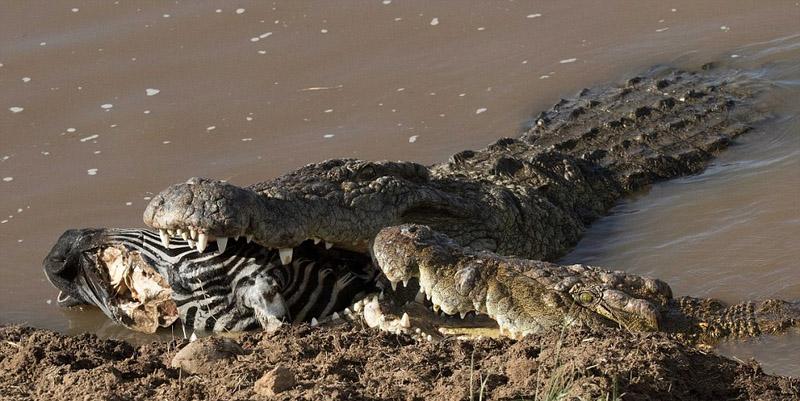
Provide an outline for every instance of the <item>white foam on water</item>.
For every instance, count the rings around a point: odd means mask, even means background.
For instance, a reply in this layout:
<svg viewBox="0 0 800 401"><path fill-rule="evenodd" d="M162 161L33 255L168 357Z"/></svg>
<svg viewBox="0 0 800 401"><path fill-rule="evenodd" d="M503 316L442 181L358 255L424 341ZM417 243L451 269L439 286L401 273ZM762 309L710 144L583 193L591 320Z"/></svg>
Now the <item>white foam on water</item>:
<svg viewBox="0 0 800 401"><path fill-rule="evenodd" d="M415 143L417 141L418 135L413 135L408 138L408 142L411 143Z"/></svg>
<svg viewBox="0 0 800 401"><path fill-rule="evenodd" d="M253 117L247 116L246 119L246 121L253 121Z"/></svg>
<svg viewBox="0 0 800 401"><path fill-rule="evenodd" d="M31 78L29 77L23 77L22 80L24 83L27 83L31 81Z"/></svg>
<svg viewBox="0 0 800 401"><path fill-rule="evenodd" d="M145 110L144 109L143 114L149 114L152 112L149 110Z"/></svg>
<svg viewBox="0 0 800 401"><path fill-rule="evenodd" d="M478 108L475 113L475 114L479 114L483 113L487 111L487 108Z"/></svg>
<svg viewBox="0 0 800 401"><path fill-rule="evenodd" d="M133 203L129 201L130 202L125 202L126 207L127 206L131 206Z"/></svg>
<svg viewBox="0 0 800 401"><path fill-rule="evenodd" d="M267 53L265 50L258 50L258 53L263 55Z"/></svg>
<svg viewBox="0 0 800 401"><path fill-rule="evenodd" d="M79 12L79 8L73 8L70 10L74 13L75 13Z"/></svg>
<svg viewBox="0 0 800 401"><path fill-rule="evenodd" d="M323 28L323 29L320 30L320 32L324 34L329 32L328 31L328 30Z"/></svg>
<svg viewBox="0 0 800 401"><path fill-rule="evenodd" d="M159 89L151 88L147 88L146 91L146 96L154 96L159 93L160 93L160 91Z"/></svg>
<svg viewBox="0 0 800 401"><path fill-rule="evenodd" d="M113 108L113 104L107 103L105 104L103 104L100 106L102 109L109 110L112 108Z"/></svg>
<svg viewBox="0 0 800 401"><path fill-rule="evenodd" d="M10 182L14 180L14 178L10 176L6 177L4 177L3 180L5 182Z"/></svg>
<svg viewBox="0 0 800 401"><path fill-rule="evenodd" d="M13 106L8 109L13 113L18 113L23 111L25 109L22 107L17 106Z"/></svg>
<svg viewBox="0 0 800 401"><path fill-rule="evenodd" d="M97 155L97 154L101 154L101 151L99 150L95 150L97 151L92 152Z"/></svg>
<svg viewBox="0 0 800 401"><path fill-rule="evenodd" d="M721 30L726 32L730 30L731 28L725 25L724 25L720 27L720 31Z"/></svg>
<svg viewBox="0 0 800 401"><path fill-rule="evenodd" d="M324 133L323 138L328 139L332 138L336 135L332 134L325 134Z"/></svg>
<svg viewBox="0 0 800 401"><path fill-rule="evenodd" d="M392 0L383 0L382 3L383 5L387 5L391 4Z"/></svg>
<svg viewBox="0 0 800 401"><path fill-rule="evenodd" d="M221 9L216 9L215 12L218 13L222 13L223 10Z"/></svg>
<svg viewBox="0 0 800 401"><path fill-rule="evenodd" d="M542 79L547 79L551 77L548 75L542 75L538 78L541 80Z"/></svg>
<svg viewBox="0 0 800 401"><path fill-rule="evenodd" d="M216 129L216 126L210 126L205 129L208 131L212 131Z"/></svg>
<svg viewBox="0 0 800 401"><path fill-rule="evenodd" d="M431 26L435 26L439 24L439 19L435 17L430 21L430 24Z"/></svg>
<svg viewBox="0 0 800 401"><path fill-rule="evenodd" d="M98 134L94 134L80 139L80 142L85 142L96 139L100 136Z"/></svg>
<svg viewBox="0 0 800 401"><path fill-rule="evenodd" d="M669 30L669 27L663 27L665 28L660 28L655 30L655 32L663 32Z"/></svg>
<svg viewBox="0 0 800 401"><path fill-rule="evenodd" d="M76 132L76 128L68 128L67 127L66 132L71 133L72 133Z"/></svg>
<svg viewBox="0 0 800 401"><path fill-rule="evenodd" d="M169 14L163 14L162 17L165 18L169 18L172 16Z"/></svg>
<svg viewBox="0 0 800 401"><path fill-rule="evenodd" d="M98 170L97 168L91 168L93 169L88 169L87 172L88 175L93 176L97 174Z"/></svg>
<svg viewBox="0 0 800 401"><path fill-rule="evenodd" d="M529 19L537 18L542 16L543 15L539 13L535 13L533 14L529 14L525 17Z"/></svg>
<svg viewBox="0 0 800 401"><path fill-rule="evenodd" d="M45 42L40 42L40 46L46 46L47 43Z"/></svg>
<svg viewBox="0 0 800 401"><path fill-rule="evenodd" d="M237 8L235 12L240 15L244 13L246 10L243 8Z"/></svg>
<svg viewBox="0 0 800 401"><path fill-rule="evenodd" d="M242 138L241 141L246 142L252 141L254 139L249 137L248 137L246 138Z"/></svg>
<svg viewBox="0 0 800 401"><path fill-rule="evenodd" d="M577 58L571 58L567 59L564 59L559 61L559 63L563 64L572 63L578 60Z"/></svg>
<svg viewBox="0 0 800 401"><path fill-rule="evenodd" d="M331 113L335 110L331 109L328 109L324 110L324 113Z"/></svg>

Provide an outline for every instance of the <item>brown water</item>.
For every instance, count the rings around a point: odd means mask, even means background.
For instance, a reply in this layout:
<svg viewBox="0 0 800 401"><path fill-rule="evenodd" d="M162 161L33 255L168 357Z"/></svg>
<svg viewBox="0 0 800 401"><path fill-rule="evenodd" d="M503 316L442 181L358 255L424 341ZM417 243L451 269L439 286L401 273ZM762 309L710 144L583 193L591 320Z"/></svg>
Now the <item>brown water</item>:
<svg viewBox="0 0 800 401"><path fill-rule="evenodd" d="M800 7L796 2L661 1L655 2L348 1L326 2L199 1L183 2L100 2L76 0L69 3L44 1L4 2L0 10L0 323L22 323L74 333L85 331L130 338L132 334L111 325L96 312L61 311L54 303L55 292L41 273L41 259L65 228L92 226L141 226L141 212L152 193L190 176L209 176L247 185L308 163L329 158L404 159L432 163L462 149L479 148L500 136L515 136L531 115L586 86L621 79L660 62L692 67L714 60L752 69L781 87L769 100L782 117L762 127L717 161L706 174L660 185L615 209L613 216L599 222L569 258L667 279L678 294L720 297L729 301L772 296L800 299L799 195ZM800 376L800 334L724 346L723 351L743 358L755 355L769 370Z"/></svg>

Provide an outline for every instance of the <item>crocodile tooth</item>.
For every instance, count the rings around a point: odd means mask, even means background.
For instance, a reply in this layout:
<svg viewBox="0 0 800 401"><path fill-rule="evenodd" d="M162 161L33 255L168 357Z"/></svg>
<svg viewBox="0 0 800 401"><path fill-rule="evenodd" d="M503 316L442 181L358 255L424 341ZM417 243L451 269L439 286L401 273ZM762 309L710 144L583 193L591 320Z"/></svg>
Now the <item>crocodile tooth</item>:
<svg viewBox="0 0 800 401"><path fill-rule="evenodd" d="M379 300L384 300L385 296L383 292L381 292L378 297Z"/></svg>
<svg viewBox="0 0 800 401"><path fill-rule="evenodd" d="M247 235L246 237L247 243L250 243L253 239L253 235Z"/></svg>
<svg viewBox="0 0 800 401"><path fill-rule="evenodd" d="M467 313L465 312L460 312L460 318L463 319L465 318Z"/></svg>
<svg viewBox="0 0 800 401"><path fill-rule="evenodd" d="M190 247L194 248L195 246L195 241L190 238L191 239L187 239L187 241Z"/></svg>
<svg viewBox="0 0 800 401"><path fill-rule="evenodd" d="M421 294L425 294L425 290L423 286L420 285L419 290L419 291Z"/></svg>
<svg viewBox="0 0 800 401"><path fill-rule="evenodd" d="M361 300L358 300L353 306L353 310L357 312L360 312L363 306L363 304Z"/></svg>
<svg viewBox="0 0 800 401"><path fill-rule="evenodd" d="M397 288L397 282L394 281L390 281L392 289L394 292Z"/></svg>
<svg viewBox="0 0 800 401"><path fill-rule="evenodd" d="M312 239L314 244L316 245L319 244L322 240L320 238L314 237Z"/></svg>
<svg viewBox="0 0 800 401"><path fill-rule="evenodd" d="M319 324L316 318L314 317L312 317L310 324L312 327L316 327Z"/></svg>
<svg viewBox="0 0 800 401"><path fill-rule="evenodd" d="M281 261L283 265L287 265L291 263L292 262L293 248L281 248L279 251Z"/></svg>
<svg viewBox="0 0 800 401"><path fill-rule="evenodd" d="M426 337L427 341L432 342L433 340L431 335L429 333Z"/></svg>
<svg viewBox="0 0 800 401"><path fill-rule="evenodd" d="M438 313L440 310L440 306L436 304L433 304L433 309L438 315Z"/></svg>
<svg viewBox="0 0 800 401"><path fill-rule="evenodd" d="M170 237L175 236L175 234L174 230L170 229L167 229L167 232Z"/></svg>
<svg viewBox="0 0 800 401"><path fill-rule="evenodd" d="M193 227L191 227L190 230L190 237L194 240L196 240L198 235L198 234L195 228Z"/></svg>
<svg viewBox="0 0 800 401"><path fill-rule="evenodd" d="M160 228L159 233L159 234L162 244L165 248L168 248L170 242L168 233L164 230Z"/></svg>
<svg viewBox="0 0 800 401"><path fill-rule="evenodd" d="M429 291L427 294L426 292L426 298L429 302L430 301L432 300L432 296Z"/></svg>
<svg viewBox="0 0 800 401"><path fill-rule="evenodd" d="M331 249L334 245L334 243L329 242L325 241L325 246L326 250L327 250Z"/></svg>
<svg viewBox="0 0 800 401"><path fill-rule="evenodd" d="M422 304L423 303L425 298L425 294L420 292L416 294L415 299L414 301Z"/></svg>
<svg viewBox="0 0 800 401"><path fill-rule="evenodd" d="M197 244L197 248L198 252L202 253L206 249L208 241L208 237L207 234L203 233L198 233Z"/></svg>
<svg viewBox="0 0 800 401"><path fill-rule="evenodd" d="M180 235L183 240L188 241L189 239L189 234L186 232L181 232Z"/></svg>
<svg viewBox="0 0 800 401"><path fill-rule="evenodd" d="M421 328L418 327L414 329L415 333L420 334L421 332Z"/></svg>
<svg viewBox="0 0 800 401"><path fill-rule="evenodd" d="M226 249L228 241L228 237L221 237L217 238L217 245L220 253L224 253Z"/></svg>
<svg viewBox="0 0 800 401"><path fill-rule="evenodd" d="M345 316L351 316L353 313L350 309L349 307L346 307L343 312Z"/></svg>
<svg viewBox="0 0 800 401"><path fill-rule="evenodd" d="M404 313L401 318L400 321L400 325L405 328L409 328L411 327L409 315L406 313Z"/></svg>
<svg viewBox="0 0 800 401"><path fill-rule="evenodd" d="M337 321L341 319L339 314L337 312L333 312L331 315L331 318L333 321Z"/></svg>
<svg viewBox="0 0 800 401"><path fill-rule="evenodd" d="M177 228L175 231L175 235L177 236L181 236L183 232L184 231L180 228Z"/></svg>
<svg viewBox="0 0 800 401"><path fill-rule="evenodd" d="M406 279L401 282L403 282L403 286L406 287L408 286L409 279Z"/></svg>

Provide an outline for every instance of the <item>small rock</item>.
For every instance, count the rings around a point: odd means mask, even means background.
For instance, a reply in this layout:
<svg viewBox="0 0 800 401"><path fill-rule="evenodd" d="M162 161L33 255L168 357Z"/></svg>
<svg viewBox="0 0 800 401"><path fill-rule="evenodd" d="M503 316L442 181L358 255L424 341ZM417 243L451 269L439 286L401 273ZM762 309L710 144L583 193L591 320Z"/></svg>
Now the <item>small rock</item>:
<svg viewBox="0 0 800 401"><path fill-rule="evenodd" d="M254 389L257 394L264 396L271 397L290 389L295 386L296 382L294 375L291 370L281 365L279 365L262 376L254 385Z"/></svg>
<svg viewBox="0 0 800 401"><path fill-rule="evenodd" d="M246 353L236 342L228 338L208 337L204 337L192 342L180 350L172 359L171 364L172 368L178 368L190 374L207 373L213 366L212 362L219 360L231 358Z"/></svg>

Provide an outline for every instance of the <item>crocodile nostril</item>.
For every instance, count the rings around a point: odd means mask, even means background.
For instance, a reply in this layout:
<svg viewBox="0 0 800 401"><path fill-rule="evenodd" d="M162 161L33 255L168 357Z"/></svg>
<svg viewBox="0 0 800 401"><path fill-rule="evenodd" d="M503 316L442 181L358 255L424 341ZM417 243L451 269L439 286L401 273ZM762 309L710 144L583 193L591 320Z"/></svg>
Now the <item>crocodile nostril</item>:
<svg viewBox="0 0 800 401"><path fill-rule="evenodd" d="M413 233L417 232L418 228L416 226L412 226L408 228L408 232Z"/></svg>

